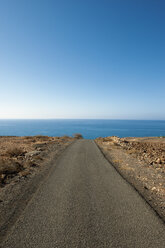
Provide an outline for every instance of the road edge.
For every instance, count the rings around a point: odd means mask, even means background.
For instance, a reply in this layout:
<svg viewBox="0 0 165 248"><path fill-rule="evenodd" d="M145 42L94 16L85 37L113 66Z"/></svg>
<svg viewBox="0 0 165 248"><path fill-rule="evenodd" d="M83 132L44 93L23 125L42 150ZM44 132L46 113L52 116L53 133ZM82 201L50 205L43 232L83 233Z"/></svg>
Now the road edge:
<svg viewBox="0 0 165 248"><path fill-rule="evenodd" d="M98 148L104 157L113 167L127 183L132 186L135 191L138 192L138 193L152 209L154 211L155 215L161 219L164 224L165 222L165 217L161 215L161 211L159 214L159 211L156 209L154 207L150 201L149 201L148 197L144 194L143 193L141 189L140 185L137 184L135 185L126 174L122 173L122 171L117 167L108 154L106 154L106 153L95 141L94 139L94 141L95 143Z"/></svg>

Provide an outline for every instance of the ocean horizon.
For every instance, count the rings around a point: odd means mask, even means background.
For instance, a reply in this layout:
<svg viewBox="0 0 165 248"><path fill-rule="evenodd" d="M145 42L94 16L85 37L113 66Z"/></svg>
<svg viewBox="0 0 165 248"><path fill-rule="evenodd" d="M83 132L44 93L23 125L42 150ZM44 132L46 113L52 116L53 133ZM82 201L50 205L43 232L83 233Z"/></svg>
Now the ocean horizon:
<svg viewBox="0 0 165 248"><path fill-rule="evenodd" d="M0 119L0 136L30 136L37 135L58 136L62 136L66 135L71 136L75 133L81 133L85 139L94 139L98 137L114 136L125 137L148 137L152 136L154 137L161 136L165 136L165 120L127 120L105 119Z"/></svg>

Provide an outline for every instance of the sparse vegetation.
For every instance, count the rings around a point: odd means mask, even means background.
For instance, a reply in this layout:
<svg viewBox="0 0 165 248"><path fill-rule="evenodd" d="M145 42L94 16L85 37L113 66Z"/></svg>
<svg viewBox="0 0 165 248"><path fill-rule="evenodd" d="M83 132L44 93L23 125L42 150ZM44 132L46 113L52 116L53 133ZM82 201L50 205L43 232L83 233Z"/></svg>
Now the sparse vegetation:
<svg viewBox="0 0 165 248"><path fill-rule="evenodd" d="M39 140L42 141L44 141L51 140L52 138L52 137L41 135L38 135L36 136L33 137Z"/></svg>
<svg viewBox="0 0 165 248"><path fill-rule="evenodd" d="M25 150L24 152L23 148L19 147L15 147L17 146L9 148L6 152L6 155L9 155L11 157L15 157L20 156L25 154Z"/></svg>
<svg viewBox="0 0 165 248"><path fill-rule="evenodd" d="M17 161L15 161L11 159L6 160L1 158L0 161L0 184L4 184L8 178L10 178L17 174L21 171L23 170L23 166Z"/></svg>
<svg viewBox="0 0 165 248"><path fill-rule="evenodd" d="M67 135L62 136L61 138L65 139L69 139L71 138Z"/></svg>
<svg viewBox="0 0 165 248"><path fill-rule="evenodd" d="M55 145L57 150L66 145L74 139L68 136L58 137L51 137L39 135L37 136L28 136L24 137L8 136L0 136L0 187L5 185L5 184L10 182L14 176L24 177L31 173L34 169L38 167L44 162L45 158L44 156L50 152Z"/></svg>
<svg viewBox="0 0 165 248"><path fill-rule="evenodd" d="M83 138L82 134L78 133L76 133L75 135L74 133L74 138L77 139L83 139Z"/></svg>

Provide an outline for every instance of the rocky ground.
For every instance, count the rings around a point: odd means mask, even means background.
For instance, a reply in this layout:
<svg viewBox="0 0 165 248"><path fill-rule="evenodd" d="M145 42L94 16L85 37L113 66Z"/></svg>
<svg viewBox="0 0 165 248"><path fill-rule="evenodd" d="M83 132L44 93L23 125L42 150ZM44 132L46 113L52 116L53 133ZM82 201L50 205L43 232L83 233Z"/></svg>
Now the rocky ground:
<svg viewBox="0 0 165 248"><path fill-rule="evenodd" d="M20 178L25 177L34 172L34 168L39 168L46 159L46 155L50 152L52 148L56 147L57 152L62 146L66 146L74 139L68 136L60 137L37 136L19 137L2 137L1 135L0 140L0 187L3 187L11 182L17 175L17 179Z"/></svg>
<svg viewBox="0 0 165 248"><path fill-rule="evenodd" d="M165 221L165 138L129 138L109 137L104 138L98 138L95 140L96 142L107 158L115 167L124 178L132 184L147 201Z"/></svg>

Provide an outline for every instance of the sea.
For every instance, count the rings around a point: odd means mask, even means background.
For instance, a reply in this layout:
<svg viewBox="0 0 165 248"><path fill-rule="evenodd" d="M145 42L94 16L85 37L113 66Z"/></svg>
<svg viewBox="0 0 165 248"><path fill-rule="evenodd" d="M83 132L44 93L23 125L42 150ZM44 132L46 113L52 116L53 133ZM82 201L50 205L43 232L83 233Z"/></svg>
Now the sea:
<svg viewBox="0 0 165 248"><path fill-rule="evenodd" d="M30 136L37 135L58 136L62 136L66 135L71 136L77 133L81 133L85 139L94 139L98 137L116 136L121 137L136 137L165 136L165 120L159 120L161 121L153 120L104 120L98 119L100 120L88 119L64 119L30 120L13 120L9 120L0 119L0 136Z"/></svg>

